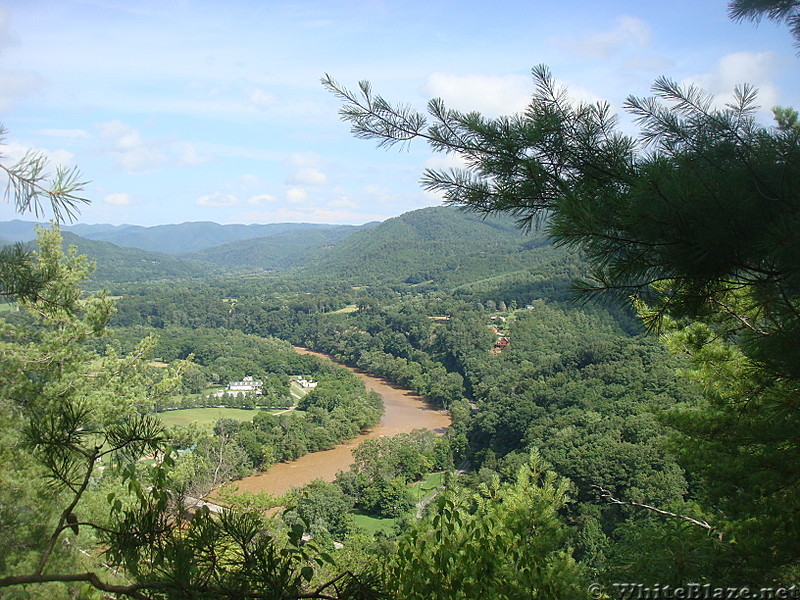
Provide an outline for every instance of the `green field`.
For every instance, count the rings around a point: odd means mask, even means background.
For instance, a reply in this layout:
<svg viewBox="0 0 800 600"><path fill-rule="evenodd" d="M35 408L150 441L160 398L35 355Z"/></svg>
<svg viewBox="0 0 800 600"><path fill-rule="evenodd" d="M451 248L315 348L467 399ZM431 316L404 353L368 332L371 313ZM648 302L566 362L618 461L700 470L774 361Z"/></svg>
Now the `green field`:
<svg viewBox="0 0 800 600"><path fill-rule="evenodd" d="M429 474L421 481L408 484L408 488L415 503L418 502L430 493L441 488L444 482L444 472L436 472Z"/></svg>
<svg viewBox="0 0 800 600"><path fill-rule="evenodd" d="M441 487L444 482L444 472L441 471L432 473L425 477L418 485L421 490L427 494L428 493Z"/></svg>
<svg viewBox="0 0 800 600"><path fill-rule="evenodd" d="M378 531L390 531L395 523L396 519L392 518L378 518L363 514L354 514L353 519L356 525L366 530L369 534L373 534Z"/></svg>
<svg viewBox="0 0 800 600"><path fill-rule="evenodd" d="M347 314L355 312L357 312L358 308L356 304L351 304L341 309L334 311L332 311L332 314Z"/></svg>
<svg viewBox="0 0 800 600"><path fill-rule="evenodd" d="M189 423L196 422L210 430L217 421L222 418L231 418L243 421L251 421L259 410L252 410L233 408L192 408L161 412L156 414L167 426L180 425L188 425Z"/></svg>

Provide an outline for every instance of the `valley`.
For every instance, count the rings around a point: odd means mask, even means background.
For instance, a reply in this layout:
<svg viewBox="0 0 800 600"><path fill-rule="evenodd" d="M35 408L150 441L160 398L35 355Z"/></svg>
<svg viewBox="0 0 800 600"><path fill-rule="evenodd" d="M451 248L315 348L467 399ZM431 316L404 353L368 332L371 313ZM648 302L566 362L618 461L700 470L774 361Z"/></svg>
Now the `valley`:
<svg viewBox="0 0 800 600"><path fill-rule="evenodd" d="M402 564L403 556L432 561L439 549L413 545L449 530L449 553L491 557L498 543L508 554L525 547L532 530L540 549L519 561L553 560L569 571L594 569L605 578L646 577L654 563L668 580L702 574L710 561L724 561L716 538L643 512L641 505L663 507L671 513L693 515L704 490L692 476L692 461L675 448L684 434L680 421L704 405L686 351L673 352L646 331L631 305L575 300L574 282L590 273L582 253L554 245L543 233L522 234L508 217L479 218L453 208L422 209L378 224L352 229L274 230L268 236L234 240L185 253L126 247L69 233L58 243L87 252L100 265L86 287L106 291L111 298L73 295L107 308L109 331L95 338L82 320L96 313L74 311L71 333L40 321L41 313L5 309L3 319L61 359L62 371L48 371L49 357L31 365L24 351L12 355L32 377L14 384L22 391L39 379L53 378L81 405L91 406L86 427L96 439L115 439L118 423L155 416L153 431L169 457L169 476L150 450L133 464L125 453L102 464L121 466L87 478L86 503L119 511L151 499L136 492L139 479L154 489L167 484L190 498L210 498L263 523L287 545L296 533L335 554L332 569L349 570L361 564ZM182 225L158 231L134 231L136 243L175 251L159 235L179 236ZM210 394L247 378L259 382L258 395L235 392L224 398ZM110 385L90 387L101 372ZM435 491L435 499L418 508L414 504ZM315 383L298 394L297 380ZM689 563L675 558L683 551L694 557ZM456 468L466 463L470 469L454 478Z"/></svg>
<svg viewBox="0 0 800 600"><path fill-rule="evenodd" d="M249 476L235 482L238 492L265 492L277 496L284 494L294 487L301 487L318 478L332 482L339 471L348 471L353 461L352 450L360 445L366 439L412 432L417 429L428 429L443 435L450 423L449 417L443 410L436 410L426 404L424 398L410 391L354 368L353 372L365 383L367 390L376 392L383 399L384 413L379 423L368 431L331 449L315 452L289 462L276 464L263 473ZM295 348L300 354L309 354L325 359L330 359L325 355L310 351L304 348Z"/></svg>

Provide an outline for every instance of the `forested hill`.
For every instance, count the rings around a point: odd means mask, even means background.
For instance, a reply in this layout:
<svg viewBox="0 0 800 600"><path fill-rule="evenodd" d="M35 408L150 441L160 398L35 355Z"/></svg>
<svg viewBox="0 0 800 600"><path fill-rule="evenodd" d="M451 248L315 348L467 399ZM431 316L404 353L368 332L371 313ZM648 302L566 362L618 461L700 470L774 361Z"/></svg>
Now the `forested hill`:
<svg viewBox="0 0 800 600"><path fill-rule="evenodd" d="M79 254L87 256L95 261L95 269L89 279L94 282L132 283L165 279L179 279L205 277L217 271L209 265L195 261L178 258L164 253L147 251L134 248L126 248L107 242L86 239L69 232L62 232L64 247L75 246Z"/></svg>
<svg viewBox="0 0 800 600"><path fill-rule="evenodd" d="M509 217L484 217L450 207L431 207L410 212L388 220L373 228L356 233L336 246L309 266L309 270L319 276L333 276L359 283L387 283L430 284L447 287L476 282L505 273L520 271L530 272L531 266L564 258L567 251L554 248L542 232L523 233Z"/></svg>
<svg viewBox="0 0 800 600"><path fill-rule="evenodd" d="M195 252L221 245L239 241L276 236L289 235L304 236L310 234L341 229L350 230L350 226L296 223L259 224L245 225L237 224L225 225L209 222L188 222L186 223L144 227L126 226L122 229L113 231L83 232L75 225L74 232L84 237L109 241L118 245L176 254L181 253Z"/></svg>
<svg viewBox="0 0 800 600"><path fill-rule="evenodd" d="M179 255L183 258L203 261L223 268L254 270L281 270L308 264L351 235L364 228L373 227L369 224L362 226L324 226L300 229L290 229L270 236L227 243L198 251Z"/></svg>
<svg viewBox="0 0 800 600"><path fill-rule="evenodd" d="M255 224L247 225L236 224L222 225L211 222L185 222L178 224L170 224L147 227L131 225L86 224L64 225L62 231L72 233L86 239L110 242L118 246L175 254L195 252L221 245L244 240L291 234L302 236L313 232L332 231L340 229L347 231L353 230L353 226L300 223ZM12 241L33 241L36 237L35 229L38 224L46 227L47 223L39 223L16 220L0 223L0 237Z"/></svg>
<svg viewBox="0 0 800 600"><path fill-rule="evenodd" d="M413 285L422 288L451 289L460 288L467 295L479 294L515 285L516 280L528 282L521 294L527 296L532 293L527 284L539 274L546 273L551 297L554 278L559 272L557 287L565 289L570 281L580 274L579 259L575 254L553 246L542 232L523 233L509 217L484 217L450 207L429 207L410 212L378 224L373 223L360 226L334 225L283 224L256 226L224 226L211 223L191 223L147 228L126 226L82 225L63 228L65 244L77 246L80 253L96 260L98 268L92 277L93 281L115 283L215 276L225 274L273 272L302 269L298 276L319 281L346 282L353 285ZM16 221L0 224L0 236L11 240L26 239L35 224ZM122 246L134 243L166 249L201 248L190 252L157 252ZM261 237L216 244L221 239L256 231L271 232ZM83 237L92 235L117 240L113 242Z"/></svg>

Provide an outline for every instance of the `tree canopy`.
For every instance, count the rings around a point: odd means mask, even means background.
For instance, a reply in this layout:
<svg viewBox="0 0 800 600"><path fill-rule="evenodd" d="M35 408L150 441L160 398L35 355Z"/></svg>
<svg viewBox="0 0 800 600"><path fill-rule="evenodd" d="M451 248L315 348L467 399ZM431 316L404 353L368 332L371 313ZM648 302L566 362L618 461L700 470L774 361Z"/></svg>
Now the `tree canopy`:
<svg viewBox="0 0 800 600"><path fill-rule="evenodd" d="M800 365L800 247L796 233L800 220L800 132L782 110L776 125L757 122L757 91L746 84L736 88L733 102L720 107L710 95L695 87L682 87L665 77L655 81L652 97L628 97L624 105L640 128L638 138L623 133L608 103L574 103L544 65L533 68L535 91L525 113L492 119L447 108L439 98L429 101L426 114L388 102L363 81L355 93L326 76L322 83L344 102L340 113L357 137L375 140L383 147L423 140L435 151L455 154L465 163L464 169L426 170L421 181L426 189L443 193L445 202L484 214L509 213L525 228L543 227L557 244L580 248L591 265L590 276L575 284L585 299L600 296L635 303L648 328L667 334L669 345L693 359L694 368L684 373L700 382L707 393L704 405L670 413L668 419L684 436L676 445L690 468L703 477L706 507L714 507L729 536L747 538L750 550L741 543L733 559L753 580L798 564L797 552L778 540L800 534L797 499L800 488L800 448L795 433L800 422L797 406Z"/></svg>

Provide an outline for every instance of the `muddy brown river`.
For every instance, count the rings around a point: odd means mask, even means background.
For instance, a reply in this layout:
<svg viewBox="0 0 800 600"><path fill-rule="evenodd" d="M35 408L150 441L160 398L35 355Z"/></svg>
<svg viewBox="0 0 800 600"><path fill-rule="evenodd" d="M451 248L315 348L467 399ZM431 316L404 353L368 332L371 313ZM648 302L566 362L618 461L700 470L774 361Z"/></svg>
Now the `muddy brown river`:
<svg viewBox="0 0 800 600"><path fill-rule="evenodd" d="M294 486L301 486L317 478L333 481L338 471L348 471L353 461L352 450L365 439L411 432L415 429L429 429L442 434L450 424L450 417L446 412L430 408L421 396L359 370L346 367L362 379L368 391L375 391L383 398L385 410L383 418L375 428L331 449L308 454L294 461L276 464L264 473L250 476L236 482L239 492L265 492L275 495L283 494ZM328 356L301 348L294 348L297 352L312 355L331 360Z"/></svg>

